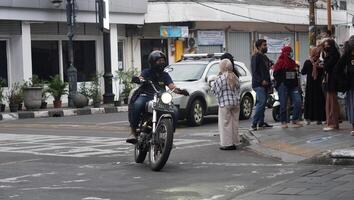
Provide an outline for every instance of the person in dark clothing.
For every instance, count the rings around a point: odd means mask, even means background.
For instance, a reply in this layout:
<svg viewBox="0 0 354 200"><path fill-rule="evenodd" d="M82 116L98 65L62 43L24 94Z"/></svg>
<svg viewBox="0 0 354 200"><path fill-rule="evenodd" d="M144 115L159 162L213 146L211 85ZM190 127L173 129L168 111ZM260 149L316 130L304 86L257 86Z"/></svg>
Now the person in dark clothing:
<svg viewBox="0 0 354 200"><path fill-rule="evenodd" d="M256 93L256 106L255 115L253 116L253 120L251 130L257 130L257 126L266 128L268 127L273 127L264 121L266 104L268 96L269 90L271 88L271 84L270 73L269 73L271 62L265 54L267 51L267 41L263 39L256 40L255 46L258 51L253 55L251 59L252 79L252 87Z"/></svg>
<svg viewBox="0 0 354 200"><path fill-rule="evenodd" d="M352 128L351 135L354 136L354 38L353 36L345 43L344 48L344 53L338 62L338 63L335 70L337 79L346 79L345 91L346 95L346 112L348 120L352 125Z"/></svg>
<svg viewBox="0 0 354 200"><path fill-rule="evenodd" d="M275 82L276 80L276 88L278 92L279 96L280 106L280 120L282 124L282 128L288 128L288 121L289 121L287 113L288 97L290 96L294 106L292 120L293 127L301 127L302 123L299 121L301 113L301 107L302 103L299 85L298 73L299 67L293 59L293 51L290 46L286 46L281 49L281 54L273 67Z"/></svg>
<svg viewBox="0 0 354 200"><path fill-rule="evenodd" d="M330 131L335 129L339 129L339 114L340 110L337 98L337 93L334 70L337 63L340 57L340 54L333 39L329 39L324 41L323 47L324 55L325 53L323 64L324 69L326 74L324 82L324 89L326 93L326 118L327 126L322 130L326 131Z"/></svg>
<svg viewBox="0 0 354 200"><path fill-rule="evenodd" d="M139 78L142 80L147 80L151 81L158 90L165 90L166 85L170 90L173 90L176 94L181 94L187 96L190 94L185 90L180 89L176 87L168 73L164 71L164 70L167 65L166 61L167 61L165 54L160 51L154 51L149 54L148 60L150 68L143 70ZM136 130L138 126L140 115L144 110L146 103L153 99L153 96L155 92L153 88L150 84L146 84L139 87L139 94L135 101L131 103L131 109L128 114L129 114L129 119L131 130L130 136L125 142L134 144L137 142L136 135ZM177 119L177 114L176 111L173 115L174 121L174 126Z"/></svg>
<svg viewBox="0 0 354 200"><path fill-rule="evenodd" d="M235 68L234 59L234 57L229 53L224 53L220 58L220 60L227 59L229 59L231 62L233 67L233 71L234 73L237 77L238 79L241 75L238 70L236 66Z"/></svg>
<svg viewBox="0 0 354 200"><path fill-rule="evenodd" d="M310 49L310 59L306 60L303 65L301 72L302 75L307 75L305 95L304 109L305 109L304 117L308 122L315 121L319 124L326 120L325 105L325 96L322 89L322 82L324 74L324 68L319 66L319 61L320 53L321 49L319 47L315 47Z"/></svg>

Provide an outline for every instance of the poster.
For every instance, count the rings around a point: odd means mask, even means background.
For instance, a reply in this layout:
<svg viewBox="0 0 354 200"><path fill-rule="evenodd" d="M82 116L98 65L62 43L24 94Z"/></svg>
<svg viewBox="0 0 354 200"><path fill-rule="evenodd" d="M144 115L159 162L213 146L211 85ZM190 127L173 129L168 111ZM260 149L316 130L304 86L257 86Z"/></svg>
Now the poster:
<svg viewBox="0 0 354 200"><path fill-rule="evenodd" d="M224 31L198 31L198 45L223 45L224 43Z"/></svg>
<svg viewBox="0 0 354 200"><path fill-rule="evenodd" d="M160 26L160 36L166 38L178 38L182 37L184 38L188 38L189 32L189 30L187 26Z"/></svg>
<svg viewBox="0 0 354 200"><path fill-rule="evenodd" d="M267 40L268 52L269 53L281 53L281 49L285 46L290 46L291 44L291 39L290 37L286 37L279 39L275 39L265 36L264 35L263 39Z"/></svg>

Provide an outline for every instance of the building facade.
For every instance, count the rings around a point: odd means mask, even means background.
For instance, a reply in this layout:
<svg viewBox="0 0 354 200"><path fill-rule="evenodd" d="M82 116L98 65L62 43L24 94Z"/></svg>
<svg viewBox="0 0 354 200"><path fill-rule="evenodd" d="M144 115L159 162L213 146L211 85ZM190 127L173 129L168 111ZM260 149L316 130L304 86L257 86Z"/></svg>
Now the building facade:
<svg viewBox="0 0 354 200"><path fill-rule="evenodd" d="M195 1L194 2L181 0L168 1L150 0L148 6L148 11L145 18L144 32L148 33L151 39L154 32L154 39L158 39L167 40L167 46L170 50L169 54L172 61L175 54L175 42L180 40L184 41L184 52L193 52L204 53L223 52L227 51L234 55L236 59L243 62L248 66L250 65L250 58L253 52L253 45L255 40L263 38L268 40L269 49L268 56L275 61L279 55L282 45L291 45L295 51L296 60L301 64L307 59L309 46L308 32L309 28L309 10L307 1L293 1L277 0L273 1L259 0L250 0L237 2L229 0L221 0L216 2L211 0ZM349 28L351 23L351 19L346 9L335 8L332 12L332 22L335 28L335 36L338 43L341 44L349 37ZM159 27L167 25L174 26L189 26L189 34L188 38L165 38L160 36ZM325 28L327 24L326 1L319 0L316 4L317 8L316 13L316 21L318 30ZM346 7L340 0L341 8Z"/></svg>
<svg viewBox="0 0 354 200"><path fill-rule="evenodd" d="M0 1L0 77L5 80L7 86L11 86L13 83L28 80L35 74L46 81L52 76L59 74L62 79L66 80L66 74L68 55L67 48L68 40L67 33L66 12L65 8L66 4L65 0L60 7L54 7L51 0L9 0L5 1ZM76 27L74 41L74 64L78 71L78 82L82 82L89 81L96 74L104 73L103 36L99 29L96 21L95 0L77 0L76 21ZM110 10L111 68L113 75L119 69L135 66L133 57L134 53L130 47L136 43L133 38L126 37L126 26L136 27L144 23L144 16L147 10L147 0L120 0L118 1L110 1ZM116 84L114 84L114 92L117 91ZM62 99L66 102L66 97Z"/></svg>

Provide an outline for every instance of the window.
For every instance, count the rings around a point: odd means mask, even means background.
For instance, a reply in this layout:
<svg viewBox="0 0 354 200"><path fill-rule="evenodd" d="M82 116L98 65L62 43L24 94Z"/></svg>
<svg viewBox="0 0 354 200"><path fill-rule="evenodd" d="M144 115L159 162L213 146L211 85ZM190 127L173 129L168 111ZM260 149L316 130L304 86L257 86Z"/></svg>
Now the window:
<svg viewBox="0 0 354 200"><path fill-rule="evenodd" d="M207 77L213 75L218 75L219 71L220 71L219 67L219 63L212 65L209 70L207 74Z"/></svg>
<svg viewBox="0 0 354 200"><path fill-rule="evenodd" d="M49 80L51 76L55 76L55 75L59 74L59 52L58 41L32 41L32 73L39 76L39 78L43 79L44 80Z"/></svg>
<svg viewBox="0 0 354 200"><path fill-rule="evenodd" d="M74 47L74 65L77 70L77 78L78 82L90 81L96 74L96 52L95 41L74 41L73 45ZM67 69L69 68L68 63L68 54L67 47L68 43L67 41L63 41L63 62L64 76L64 80L67 81Z"/></svg>
<svg viewBox="0 0 354 200"><path fill-rule="evenodd" d="M8 74L7 67L8 69L7 62L7 48L6 41L0 41L0 78L5 81L5 86L8 86Z"/></svg>
<svg viewBox="0 0 354 200"><path fill-rule="evenodd" d="M240 66L239 65L235 65L237 69L241 76L247 76L247 72Z"/></svg>
<svg viewBox="0 0 354 200"><path fill-rule="evenodd" d="M194 81L199 80L202 76L204 72L206 65L204 64L195 64L189 63L191 64L183 63L176 63L178 64L173 64L169 66L166 70L169 74L171 76L172 80L176 82L179 81Z"/></svg>
<svg viewBox="0 0 354 200"><path fill-rule="evenodd" d="M119 41L118 44L118 68L119 70L123 70L124 68L124 63L125 65L124 60L124 41Z"/></svg>

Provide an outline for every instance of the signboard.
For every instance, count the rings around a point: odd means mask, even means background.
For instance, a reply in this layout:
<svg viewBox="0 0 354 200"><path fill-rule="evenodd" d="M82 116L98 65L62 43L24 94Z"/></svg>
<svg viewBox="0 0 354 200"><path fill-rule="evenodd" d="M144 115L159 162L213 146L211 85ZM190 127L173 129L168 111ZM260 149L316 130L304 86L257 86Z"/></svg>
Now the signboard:
<svg viewBox="0 0 354 200"><path fill-rule="evenodd" d="M109 0L99 0L98 2L99 8L98 13L99 11L99 22L101 30L104 31L109 32L110 26L109 8Z"/></svg>
<svg viewBox="0 0 354 200"><path fill-rule="evenodd" d="M189 30L187 26L160 26L160 36L166 38L178 38L182 37L184 38L188 38L189 34Z"/></svg>
<svg viewBox="0 0 354 200"><path fill-rule="evenodd" d="M198 45L223 45L224 43L224 37L225 39L224 31L198 31Z"/></svg>
<svg viewBox="0 0 354 200"><path fill-rule="evenodd" d="M263 39L267 40L268 52L269 53L281 53L281 49L285 46L290 46L291 44L291 38L289 37L285 37L281 39L274 39L267 36L264 36Z"/></svg>

